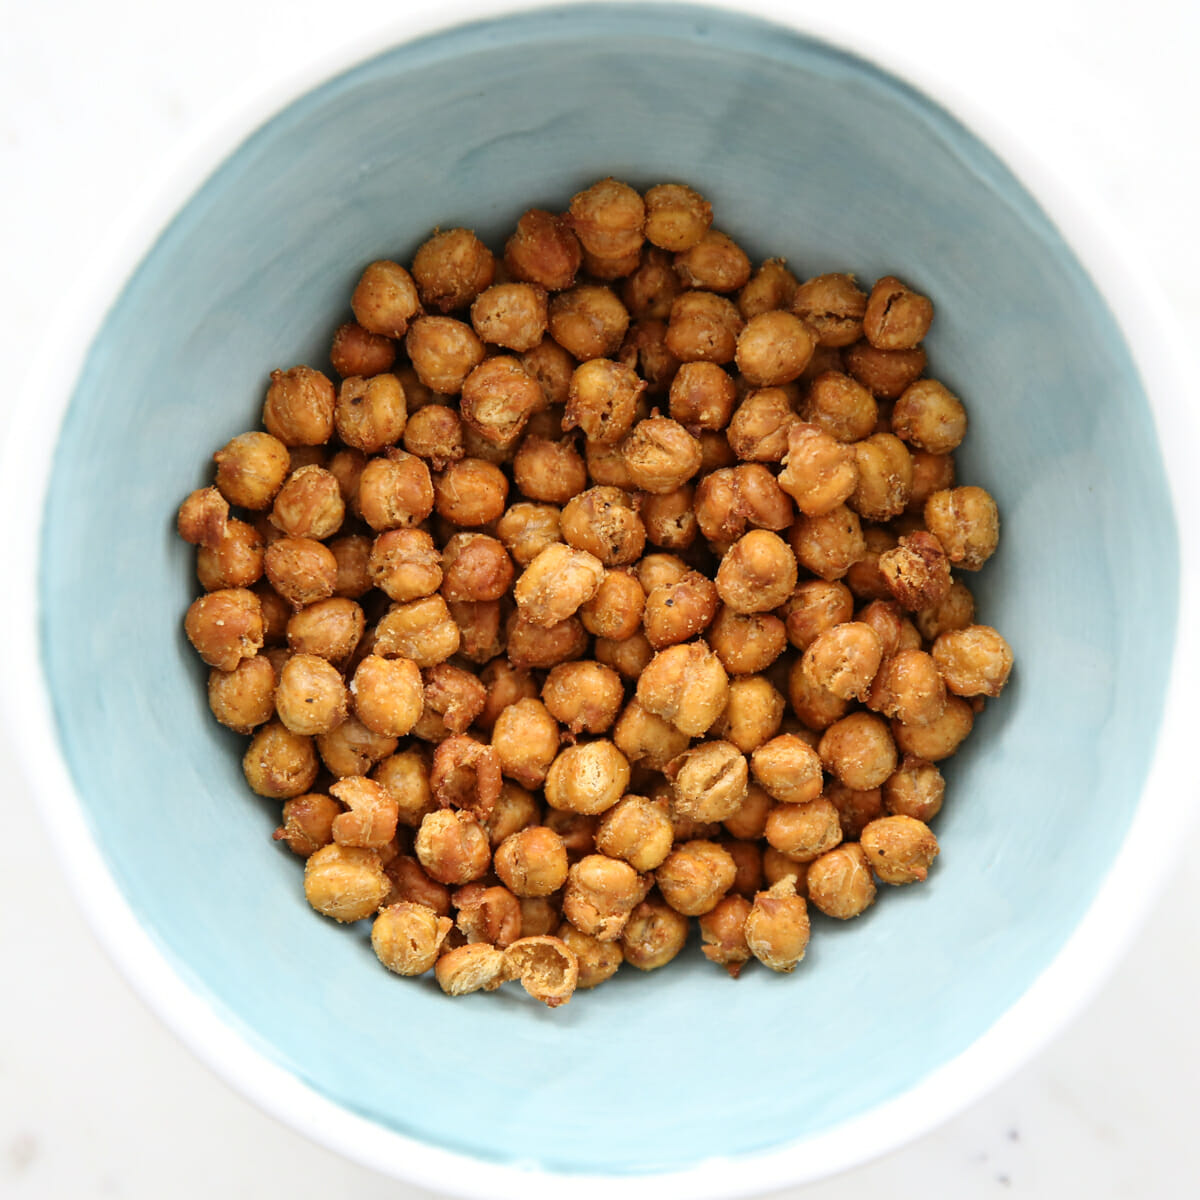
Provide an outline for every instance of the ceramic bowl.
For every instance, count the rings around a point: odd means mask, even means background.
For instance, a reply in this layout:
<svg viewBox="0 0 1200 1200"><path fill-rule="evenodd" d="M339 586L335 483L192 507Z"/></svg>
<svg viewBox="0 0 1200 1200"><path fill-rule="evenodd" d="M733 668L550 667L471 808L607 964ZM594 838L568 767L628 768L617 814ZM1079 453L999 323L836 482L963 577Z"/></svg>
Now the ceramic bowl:
<svg viewBox="0 0 1200 1200"><path fill-rule="evenodd" d="M875 64L787 28L717 9L568 6L455 27L392 48L313 83L268 117L246 116L191 159L55 341L76 353L46 357L9 452L8 485L40 518L17 536L12 619L25 634L9 666L10 714L83 905L138 988L196 1052L275 1115L362 1162L441 1190L470 1196L608 1195L722 1197L810 1179L879 1153L953 1113L1029 1055L1083 1002L1143 911L1181 805L1183 736L1171 723L1172 667L1197 661L1179 606L1192 586L1195 547L1176 515L1198 507L1177 447L1191 434L1153 300L1064 188L997 132L985 139L956 115ZM179 498L207 480L210 452L257 422L269 368L303 362L320 366L362 265L380 256L406 260L435 225L467 224L498 246L526 206L561 208L578 187L609 173L640 185L686 179L712 199L720 224L755 256L784 255L801 276L848 268L865 280L895 272L933 296L939 314L927 344L933 372L964 398L972 420L959 477L990 489L1004 514L1001 550L973 584L982 616L1009 636L1019 661L1012 683L947 770L948 801L936 827L944 850L926 886L891 890L859 921L816 920L809 956L793 977L750 969L735 983L691 948L666 971L633 971L551 1013L515 991L449 1001L431 981L400 981L377 965L364 927L340 928L307 909L298 861L269 840L279 807L248 794L239 769L241 740L213 723L180 619L193 593L192 553L172 532Z"/></svg>

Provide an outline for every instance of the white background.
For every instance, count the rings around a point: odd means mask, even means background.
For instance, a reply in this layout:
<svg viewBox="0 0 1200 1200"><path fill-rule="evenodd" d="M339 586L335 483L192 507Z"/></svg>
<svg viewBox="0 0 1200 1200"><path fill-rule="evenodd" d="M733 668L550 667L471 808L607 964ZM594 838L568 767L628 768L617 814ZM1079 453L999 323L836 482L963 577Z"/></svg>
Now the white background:
<svg viewBox="0 0 1200 1200"><path fill-rule="evenodd" d="M339 1159L266 1118L210 1075L162 1028L103 957L68 887L0 735L0 1196L15 1198L118 1196L146 1200L288 1195L293 1200L416 1200L428 1196ZM379 29L379 48L402 36L413 10L452 11L454 3L405 5L399 0L206 0L198 4L128 0L0 0L0 429L5 429L33 346L53 328L51 316L106 233L153 185L165 158L234 100L294 74L312 60ZM1175 309L1186 340L1200 324L1200 255L1197 233L1200 7L1191 0L1010 0L1002 6L951 0L862 0L839 6L823 1L785 6L796 22L849 35L971 98L1037 147L1075 186L1108 209ZM1200 1108L1200 901L1200 867L1192 854L1166 875L1164 896L1131 953L1079 1020L1044 1053L994 1094L917 1143L846 1175L787 1194L809 1200L1020 1197L1035 1200L1132 1197L1168 1200L1194 1195L1200 1162L1194 1116ZM1183 831L1162 829L1163 846L1174 847Z"/></svg>

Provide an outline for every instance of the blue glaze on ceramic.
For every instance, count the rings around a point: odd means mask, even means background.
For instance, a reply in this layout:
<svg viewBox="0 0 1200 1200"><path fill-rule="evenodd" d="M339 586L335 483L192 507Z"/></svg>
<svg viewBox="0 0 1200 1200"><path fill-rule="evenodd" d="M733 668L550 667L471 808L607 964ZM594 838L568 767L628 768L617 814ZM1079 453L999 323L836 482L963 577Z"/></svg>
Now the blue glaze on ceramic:
<svg viewBox="0 0 1200 1200"><path fill-rule="evenodd" d="M653 1170L800 1140L900 1093L983 1033L1051 960L1087 906L1128 825L1153 745L1176 619L1177 537L1147 402L1124 342L1100 295L1037 205L996 158L944 111L872 66L802 36L746 18L701 9L577 8L495 20L394 49L304 96L242 144L178 215L113 305L79 380L57 453L43 532L43 654L66 756L99 845L126 897L171 962L249 1041L325 1095L402 1132L488 1159L568 1169ZM948 804L937 825L944 852L925 888L884 889L879 906L846 927L817 918L809 958L792 978L750 969L734 984L697 954L650 976L625 968L616 981L552 1014L517 992L446 1001L431 981L398 981L374 962L366 924L346 929L312 916L302 896L300 863L269 840L279 806L248 795L238 767L242 740L215 726L206 708L202 671L180 629L192 588L192 553L171 530L178 499L208 478L204 460L230 436L256 425L268 369L303 362L321 365L359 269L375 257L407 258L434 225L469 224L497 246L526 206L561 207L578 187L609 172L639 184L686 179L712 198L721 225L757 256L782 253L801 276L847 267L866 280L893 271L932 294L939 316L928 344L934 372L965 398L972 423L959 474L994 491L1004 518L1002 549L974 585L982 617L1009 635L1020 661L1013 683L948 770Z"/></svg>

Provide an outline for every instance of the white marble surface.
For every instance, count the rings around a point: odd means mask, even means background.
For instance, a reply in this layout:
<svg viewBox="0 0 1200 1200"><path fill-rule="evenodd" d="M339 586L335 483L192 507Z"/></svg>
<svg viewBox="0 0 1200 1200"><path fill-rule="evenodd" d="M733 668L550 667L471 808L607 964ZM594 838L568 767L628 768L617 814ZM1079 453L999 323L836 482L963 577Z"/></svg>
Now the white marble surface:
<svg viewBox="0 0 1200 1200"><path fill-rule="evenodd" d="M427 1196L336 1158L265 1117L199 1066L137 999L101 953L61 875L6 745L0 740L0 784L6 827L0 852L0 1196L15 1198L118 1196L145 1200L288 1195L292 1200ZM207 0L199 5L141 0L48 0L35 6L0 0L0 379L0 428L5 428L30 349L98 240L150 183L165 154L233 95L247 94L327 49L385 27L402 29L408 7L389 0ZM790 5L801 23L808 14L829 31L853 28L1000 114L1019 135L1032 138L1117 217L1190 332L1200 324L1200 259L1193 215L1200 173L1195 60L1200 47L1200 8L1191 0L1012 0L1001 8L944 0L859 0L839 13L825 1ZM1181 1198L1194 1195L1200 1156L1192 1118L1200 1103L1200 901L1200 868L1190 856L1172 871L1162 899L1129 957L1073 1027L995 1093L921 1141L855 1171L787 1195L813 1200L849 1200L870 1195L1059 1200L1064 1196ZM1163 829L1164 845L1178 841L1178 830Z"/></svg>

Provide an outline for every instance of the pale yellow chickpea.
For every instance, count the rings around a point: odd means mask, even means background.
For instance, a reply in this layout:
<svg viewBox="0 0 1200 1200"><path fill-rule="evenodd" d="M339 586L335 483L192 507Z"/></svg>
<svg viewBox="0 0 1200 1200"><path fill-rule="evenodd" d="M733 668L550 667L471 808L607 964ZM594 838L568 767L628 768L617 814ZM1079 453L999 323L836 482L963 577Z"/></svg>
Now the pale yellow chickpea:
<svg viewBox="0 0 1200 1200"><path fill-rule="evenodd" d="M320 848L308 857L305 868L304 883L305 894L311 906L318 912L341 923L358 921L374 914L390 888L377 850L340 846L335 843Z"/></svg>
<svg viewBox="0 0 1200 1200"><path fill-rule="evenodd" d="M600 257L619 257L639 250L643 242L646 211L642 197L630 185L609 177L576 194L571 201L566 219L585 250Z"/></svg>
<svg viewBox="0 0 1200 1200"><path fill-rule="evenodd" d="M335 392L332 382L322 373L306 366L296 366L286 371L276 370L271 373L271 381L264 403L262 416L267 432L287 447L321 446L330 439L334 431Z"/></svg>
<svg viewBox="0 0 1200 1200"><path fill-rule="evenodd" d="M531 698L523 698L509 705L499 713L492 728L491 745L498 755L503 774L525 787L538 788L544 783L550 767L559 750L560 732L557 722L541 701Z"/></svg>
<svg viewBox="0 0 1200 1200"><path fill-rule="evenodd" d="M685 287L721 293L738 291L749 281L752 269L748 256L728 235L709 228L694 245L676 256L675 269Z"/></svg>
<svg viewBox="0 0 1200 1200"><path fill-rule="evenodd" d="M860 915L875 901L876 889L866 854L859 844L837 846L809 864L807 879L808 900L826 915L843 921Z"/></svg>
<svg viewBox="0 0 1200 1200"><path fill-rule="evenodd" d="M207 690L210 709L219 722L239 733L248 734L271 719L275 713L275 699L276 675L269 661L262 655L240 660L232 671L210 671Z"/></svg>
<svg viewBox="0 0 1200 1200"><path fill-rule="evenodd" d="M460 647L461 635L443 598L438 594L401 604L393 604L376 626L375 653L386 658L409 658L420 668L431 667L451 657Z"/></svg>
<svg viewBox="0 0 1200 1200"><path fill-rule="evenodd" d="M995 502L988 492L979 487L967 486L936 492L926 502L924 516L927 529L938 539L952 565L968 570L979 570L996 550L999 538L999 516Z"/></svg>
<svg viewBox="0 0 1200 1200"><path fill-rule="evenodd" d="M735 676L756 674L766 670L776 661L787 647L786 626L777 616L763 613L746 614L736 612L726 606L721 606L706 635L706 640L717 655L728 673Z"/></svg>
<svg viewBox="0 0 1200 1200"><path fill-rule="evenodd" d="M401 825L413 829L418 828L427 814L436 811L438 804L433 795L430 778L430 763L425 753L416 747L382 757L371 773L371 777L387 791L397 805L398 820Z"/></svg>
<svg viewBox="0 0 1200 1200"><path fill-rule="evenodd" d="M791 973L805 955L810 935L810 927L805 899L796 894L796 881L790 877L785 877L765 891L757 894L743 926L748 947L755 958L770 969L782 973Z"/></svg>
<svg viewBox="0 0 1200 1200"><path fill-rule="evenodd" d="M592 989L613 976L624 961L624 955L619 941L602 942L588 934L584 934L568 923L564 923L557 929L557 937L574 952L578 961L578 973L577 990Z"/></svg>
<svg viewBox="0 0 1200 1200"><path fill-rule="evenodd" d="M884 784L882 790L882 802L888 814L912 817L927 824L940 812L945 797L945 784L943 776L935 764L907 753L899 767Z"/></svg>
<svg viewBox="0 0 1200 1200"><path fill-rule="evenodd" d="M800 583L783 607L786 634L791 645L803 651L823 633L844 622L851 620L853 613L853 596L845 585L837 581L807 580Z"/></svg>
<svg viewBox="0 0 1200 1200"><path fill-rule="evenodd" d="M854 494L859 482L854 448L841 443L815 425L799 422L791 426L788 436L788 449L783 461L784 467L778 478L779 486L790 495L802 513L812 516L823 515L843 504Z"/></svg>
<svg viewBox="0 0 1200 1200"><path fill-rule="evenodd" d="M281 722L292 733L308 736L329 732L346 719L349 709L349 695L341 675L326 659L311 654L293 654L284 665L280 673L275 693L276 711Z"/></svg>
<svg viewBox="0 0 1200 1200"><path fill-rule="evenodd" d="M934 658L922 650L905 648L885 659L874 681L866 700L868 707L882 715L912 726L927 725L941 717L945 709L946 689Z"/></svg>
<svg viewBox="0 0 1200 1200"><path fill-rule="evenodd" d="M597 815L612 807L626 791L630 780L630 763L613 742L607 739L597 740L565 747L557 756L548 771L544 787L546 801L552 808L588 815Z"/></svg>
<svg viewBox="0 0 1200 1200"><path fill-rule="evenodd" d="M548 329L555 341L580 361L613 356L619 348L630 323L630 313L611 289L602 285L582 284L554 296L548 304Z"/></svg>
<svg viewBox="0 0 1200 1200"><path fill-rule="evenodd" d="M587 661L560 664L551 670L543 687L542 699L551 716L574 734L584 733L597 734L607 731L616 719L624 700L624 688L617 672L599 663Z"/></svg>
<svg viewBox="0 0 1200 1200"><path fill-rule="evenodd" d="M932 762L939 762L953 755L972 730L974 719L972 704L949 692L942 715L924 725L907 725L897 721L893 722L892 729L896 744L902 753L914 755Z"/></svg>
<svg viewBox="0 0 1200 1200"><path fill-rule="evenodd" d="M513 593L521 618L534 625L548 628L568 619L595 594L604 575L604 566L595 556L585 551L576 550L562 543L552 543L543 550L525 569L517 581Z"/></svg>
<svg viewBox="0 0 1200 1200"><path fill-rule="evenodd" d="M427 906L402 900L382 910L373 923L371 935L372 948L383 965L399 975L410 977L419 975L431 969L436 963L443 943L453 924L445 915L440 917Z"/></svg>
<svg viewBox="0 0 1200 1200"><path fill-rule="evenodd" d="M838 625L820 634L803 653L802 668L812 685L825 689L845 700L865 700L883 660L883 648L873 627L861 622L850 621Z"/></svg>
<svg viewBox="0 0 1200 1200"><path fill-rule="evenodd" d="M764 835L766 818L774 803L769 794L759 783L751 782L748 786L746 797L738 811L723 821L724 828L732 837L744 841L760 840Z"/></svg>
<svg viewBox="0 0 1200 1200"><path fill-rule="evenodd" d="M779 463L787 453L791 429L801 421L794 410L791 394L783 387L769 387L750 392L732 415L726 434L729 444L740 460Z"/></svg>
<svg viewBox="0 0 1200 1200"><path fill-rule="evenodd" d="M507 656L513 666L524 669L548 669L560 663L581 658L588 647L588 636L578 618L574 616L548 626L539 625L523 619L517 610L511 614L506 628Z"/></svg>
<svg viewBox="0 0 1200 1200"><path fill-rule="evenodd" d="M672 824L664 804L638 795L627 795L601 817L595 836L595 848L602 854L627 862L639 873L650 872L659 866L671 851L674 836Z"/></svg>
<svg viewBox="0 0 1200 1200"><path fill-rule="evenodd" d="M213 456L217 465L216 486L222 496L231 504L257 511L268 509L290 471L288 448L281 440L267 433L255 431L236 436Z"/></svg>
<svg viewBox="0 0 1200 1200"><path fill-rule="evenodd" d="M516 279L537 284L549 291L559 291L572 287L581 262L582 251L578 240L565 218L543 210L531 209L522 215L514 232L505 245L504 264L510 274Z"/></svg>
<svg viewBox="0 0 1200 1200"><path fill-rule="evenodd" d="M770 846L798 862L809 863L841 842L843 835L837 808L823 795L806 802L780 804L771 809L766 820L764 835Z"/></svg>
<svg viewBox="0 0 1200 1200"><path fill-rule="evenodd" d="M816 517L800 516L788 533L788 542L799 564L818 577L828 582L840 579L866 554L866 544L859 516L844 505L827 513Z"/></svg>
<svg viewBox="0 0 1200 1200"><path fill-rule="evenodd" d="M355 671L350 688L356 717L372 732L389 737L398 737L409 733L420 717L423 706L423 684L417 663L403 657L387 658L372 654L363 658Z"/></svg>
<svg viewBox="0 0 1200 1200"><path fill-rule="evenodd" d="M755 780L776 800L786 804L800 804L814 800L820 795L822 788L821 762L816 752L803 740L795 734L785 733L765 742L752 752L750 762Z"/></svg>
<svg viewBox="0 0 1200 1200"><path fill-rule="evenodd" d="M715 740L698 743L671 763L666 771L672 782L671 815L708 823L721 822L739 810L746 797L749 778L747 761L741 751L729 741Z"/></svg>
<svg viewBox="0 0 1200 1200"><path fill-rule="evenodd" d="M735 357L737 366L747 383L754 387L774 387L791 382L800 376L811 359L816 345L814 334L800 318L786 311L775 310L761 313L749 319L738 339Z"/></svg>
<svg viewBox="0 0 1200 1200"><path fill-rule="evenodd" d="M783 258L773 258L765 261L739 293L737 303L741 315L748 321L765 312L790 309L799 283Z"/></svg>
<svg viewBox="0 0 1200 1200"><path fill-rule="evenodd" d="M632 912L621 935L624 961L641 970L648 971L665 966L677 956L685 945L689 930L688 919L673 909L660 898L652 896L641 902Z"/></svg>
<svg viewBox="0 0 1200 1200"><path fill-rule="evenodd" d="M796 559L787 543L777 535L767 530L752 530L738 539L723 558L716 574L716 587L722 601L735 612L748 613L768 612L781 606L791 595L797 584L797 568Z"/></svg>
<svg viewBox="0 0 1200 1200"><path fill-rule="evenodd" d="M660 771L672 760L688 748L689 737L669 722L644 708L635 698L627 704L613 727L612 736L614 743L630 763L653 770Z"/></svg>
<svg viewBox="0 0 1200 1200"><path fill-rule="evenodd" d="M1006 640L991 626L971 625L963 629L945 632L939 635L932 648L932 658L948 689L960 696L998 696L1008 680L1013 664L1012 650Z"/></svg>
<svg viewBox="0 0 1200 1200"><path fill-rule="evenodd" d="M826 371L816 376L809 385L801 405L800 412L805 421L815 425L842 443L853 443L870 436L875 430L878 419L878 407L875 399L865 387L850 376L838 371Z"/></svg>
<svg viewBox="0 0 1200 1200"><path fill-rule="evenodd" d="M206 591L234 588L249 588L261 578L264 568L264 540L254 527L231 517L225 524L223 534L210 545L199 545L196 558L197 578Z"/></svg>
<svg viewBox="0 0 1200 1200"><path fill-rule="evenodd" d="M422 867L435 881L450 886L460 886L482 877L487 871L491 862L490 844L486 833L476 817L470 812L441 809L424 815L414 841L415 853Z"/></svg>
<svg viewBox="0 0 1200 1200"><path fill-rule="evenodd" d="M708 840L691 840L677 846L655 871L655 881L667 904L683 916L698 916L713 910L732 885L737 873L734 859L722 846Z"/></svg>
<svg viewBox="0 0 1200 1200"><path fill-rule="evenodd" d="M467 995L481 990L492 991L499 987L510 978L504 952L486 943L479 942L461 945L442 954L435 964L435 977L439 986L444 993L451 996Z"/></svg>
<svg viewBox="0 0 1200 1200"><path fill-rule="evenodd" d="M914 614L914 621L922 637L929 642L935 642L943 633L966 628L974 623L975 606L973 597L969 589L961 580L955 579L942 600Z"/></svg>
<svg viewBox="0 0 1200 1200"><path fill-rule="evenodd" d="M383 850L395 838L398 816L398 805L387 790L373 780L360 776L350 776L337 781L330 786L330 793L348 809L334 817L331 827L333 838L339 845Z"/></svg>
<svg viewBox="0 0 1200 1200"><path fill-rule="evenodd" d="M867 307L867 295L858 288L850 274L831 273L810 278L797 288L791 305L792 311L813 328L822 345L836 347L849 346L862 336L863 320Z"/></svg>
<svg viewBox="0 0 1200 1200"><path fill-rule="evenodd" d="M824 732L818 748L821 761L825 768L846 786L858 790L868 790L880 787L895 769L897 762L896 746L886 721L871 713L855 712L837 721Z"/></svg>
<svg viewBox="0 0 1200 1200"><path fill-rule="evenodd" d="M860 844L876 876L884 883L900 885L924 881L939 849L936 837L923 822L907 816L886 816L870 823L863 831Z"/></svg>
<svg viewBox="0 0 1200 1200"><path fill-rule="evenodd" d="M341 805L329 796L317 793L311 793L286 800L283 806L281 824L272 834L273 840L283 841L295 855L306 858L317 850L333 841L332 821L343 811Z"/></svg>
<svg viewBox="0 0 1200 1200"><path fill-rule="evenodd" d="M665 347L682 363L701 361L719 364L732 362L736 354L737 341L745 324L736 306L729 300L710 291L685 291L671 303Z"/></svg>
<svg viewBox="0 0 1200 1200"><path fill-rule="evenodd" d="M913 291L894 276L886 276L877 281L870 294L863 317L863 330L867 340L875 348L886 351L910 350L916 347L927 333L933 318L933 304L927 297Z"/></svg>
<svg viewBox="0 0 1200 1200"><path fill-rule="evenodd" d="M879 570L892 594L906 610L915 611L937 604L948 594L952 583L950 564L940 541L933 535L921 529L900 538L897 547L882 553L878 560Z"/></svg>
<svg viewBox="0 0 1200 1200"><path fill-rule="evenodd" d="M561 837L551 829L541 825L532 825L508 836L496 849L494 863L495 870L500 879L513 894L521 898L549 896L563 886L567 879L568 867L567 851Z"/></svg>
<svg viewBox="0 0 1200 1200"><path fill-rule="evenodd" d="M650 188L645 195L645 236L653 245L675 253L686 251L697 245L709 229L712 219L712 206L697 192L684 184L663 184Z"/></svg>
<svg viewBox="0 0 1200 1200"><path fill-rule="evenodd" d="M641 673L637 685L637 698L643 708L669 722L691 738L701 736L716 722L728 700L728 678L717 656L703 642L690 642L660 650Z"/></svg>
<svg viewBox="0 0 1200 1200"><path fill-rule="evenodd" d="M745 935L745 924L752 908L751 901L740 895L728 895L722 899L714 909L698 918L703 942L702 952L709 961L724 967L732 978L737 979L742 968L751 956Z"/></svg>
<svg viewBox="0 0 1200 1200"><path fill-rule="evenodd" d="M644 898L651 884L651 880L635 871L628 863L600 854L589 854L570 867L563 899L563 916L577 929L605 942L619 938L633 910Z"/></svg>
<svg viewBox="0 0 1200 1200"><path fill-rule="evenodd" d="M563 430L579 428L591 443L610 445L620 442L634 426L640 399L647 386L630 366L604 358L596 358L580 363L571 376L563 424Z"/></svg>
<svg viewBox="0 0 1200 1200"><path fill-rule="evenodd" d="M804 670L802 658L797 658L789 669L788 678L788 699L792 710L805 727L811 730L824 730L846 715L852 703L812 683L808 675Z"/></svg>
<svg viewBox="0 0 1200 1200"><path fill-rule="evenodd" d="M502 470L494 464L475 457L467 457L448 466L445 471L434 480L433 487L436 510L441 517L455 525L463 527L482 526L496 520L503 514L508 493L508 481Z"/></svg>

